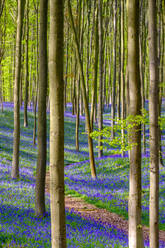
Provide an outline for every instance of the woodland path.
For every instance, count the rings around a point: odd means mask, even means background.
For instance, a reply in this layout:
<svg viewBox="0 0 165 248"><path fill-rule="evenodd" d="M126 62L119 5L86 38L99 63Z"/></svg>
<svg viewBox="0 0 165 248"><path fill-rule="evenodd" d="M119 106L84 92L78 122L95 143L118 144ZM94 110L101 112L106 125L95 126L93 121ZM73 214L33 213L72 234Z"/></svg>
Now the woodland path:
<svg viewBox="0 0 165 248"><path fill-rule="evenodd" d="M65 206L67 210L71 211L71 210L75 212L84 219L93 220L97 222L100 222L106 226L107 225L111 225L118 229L122 230L125 234L128 234L128 221L124 219L118 215L114 213L112 213L104 209L101 209L95 206L84 201L83 199L76 197L65 196ZM143 231L144 239L149 239L149 228L145 226L143 226ZM46 175L46 192L50 193L49 192L49 183L50 179L49 176L49 172L47 172ZM165 242L165 231L160 231L159 234L159 239Z"/></svg>

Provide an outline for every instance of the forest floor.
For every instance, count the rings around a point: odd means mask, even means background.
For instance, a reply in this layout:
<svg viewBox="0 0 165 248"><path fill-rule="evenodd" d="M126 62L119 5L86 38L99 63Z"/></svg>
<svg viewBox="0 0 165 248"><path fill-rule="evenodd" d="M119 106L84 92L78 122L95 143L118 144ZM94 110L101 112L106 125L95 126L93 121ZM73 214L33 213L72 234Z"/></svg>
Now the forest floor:
<svg viewBox="0 0 165 248"><path fill-rule="evenodd" d="M80 143L80 152L75 151L75 118L69 111L65 117L65 194L66 216L66 226L67 244L69 248L81 247L81 248L128 247L128 221L129 168L129 161L127 157L121 157L117 149L115 155L112 148L107 147L104 152L104 157L100 158L97 157L97 141L94 140L94 151L96 160L97 180L91 180L89 160L87 137L85 133L85 122L82 116L80 124L80 131L79 135ZM43 220L35 217L35 184L37 157L37 145L33 146L33 129L34 117L33 113L29 112L29 125L28 129L23 127L23 109L21 113L20 171L20 179L13 181L10 176L11 174L13 138L13 106L10 105L4 112L0 112L0 167L1 171L0 176L0 246L5 248L10 247L51 247L51 234L50 229L51 225L50 210L49 179L49 172L47 172L46 183L46 208L47 214ZM147 145L147 152L142 157L142 221L144 225L148 226L149 216L149 149ZM160 190L159 201L160 211L159 215L160 223L160 229L164 231L160 231L160 248L165 248L165 240L164 211L165 193L164 189L165 171L163 167L160 171ZM145 240L144 245L149 248L149 231L147 227L143 227ZM149 138L149 132L147 128L145 137ZM105 119L108 120L108 115L104 115ZM164 143L165 138L165 133L162 139ZM49 127L49 114L48 116L48 129ZM48 162L49 160L49 149L48 151ZM49 171L49 166L47 162L47 168Z"/></svg>
<svg viewBox="0 0 165 248"><path fill-rule="evenodd" d="M128 234L128 220L126 220L118 215L110 212L105 209L102 209L95 206L84 201L82 198L78 197L65 196L65 206L69 211L73 211L80 216L85 219L89 219L94 221L96 222L100 222L105 226L110 224L110 225L114 226L118 229L122 230L125 234ZM145 240L149 239L149 229L147 226L143 226L143 236ZM49 188L50 176L48 171L46 174L46 192L50 193L49 192ZM159 231L159 239L165 242L165 231L160 230L162 231Z"/></svg>

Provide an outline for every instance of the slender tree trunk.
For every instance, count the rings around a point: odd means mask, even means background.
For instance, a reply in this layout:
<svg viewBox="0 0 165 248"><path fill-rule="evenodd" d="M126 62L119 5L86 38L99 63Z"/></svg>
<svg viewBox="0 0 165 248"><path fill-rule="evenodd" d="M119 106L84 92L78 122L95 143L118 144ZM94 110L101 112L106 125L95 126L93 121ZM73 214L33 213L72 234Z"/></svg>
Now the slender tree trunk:
<svg viewBox="0 0 165 248"><path fill-rule="evenodd" d="M117 106L117 118L120 119L121 119L121 41L120 43L121 39L121 32L119 32L119 40L118 55L118 61L119 59L118 68L118 91ZM121 31L121 1L119 4L119 15L118 26L118 30Z"/></svg>
<svg viewBox="0 0 165 248"><path fill-rule="evenodd" d="M24 127L27 127L28 125L27 106L28 104L28 98L29 82L29 65L28 67L29 61L29 55L28 57L29 49L29 0L26 0L26 45L25 49L26 53L26 70L25 83L25 87L24 104Z"/></svg>
<svg viewBox="0 0 165 248"><path fill-rule="evenodd" d="M107 104L107 79L106 81L107 77L107 69L106 71L107 65L107 46L105 43L105 50L104 63L103 78L103 99L102 103L103 101L102 107L104 112L104 109Z"/></svg>
<svg viewBox="0 0 165 248"><path fill-rule="evenodd" d="M83 61L84 55L83 44L84 46L84 12L85 8L83 7L85 7L84 0L81 0L79 6L80 10L79 11L79 16L83 16L80 18L79 29L80 27L79 34L79 46L81 61ZM80 115L83 116L84 114L84 103L83 94L81 90L80 93ZM87 101L88 101L88 97L86 92ZM85 81L85 75L84 77L84 83ZM86 83L85 85L85 89L87 89L86 87ZM82 3L82 8L81 5L81 1Z"/></svg>
<svg viewBox="0 0 165 248"><path fill-rule="evenodd" d="M75 40L75 44L78 60L81 77L81 85L84 102L85 110L86 124L88 137L88 141L89 153L90 161L91 175L93 179L96 179L96 171L94 157L93 146L93 142L91 136L90 138L91 130L90 119L89 112L88 103L86 94L85 81L84 77L82 60L81 59L79 45L77 36L76 31L74 24L72 12L71 7L70 0L68 0L68 9L71 23L71 27L72 27Z"/></svg>
<svg viewBox="0 0 165 248"><path fill-rule="evenodd" d="M24 56L22 55L21 67L20 80L20 107L22 107L23 99L23 83L24 69L23 65L24 63ZM22 45L22 54L24 54L24 45ZM24 40L24 38L21 39Z"/></svg>
<svg viewBox="0 0 165 248"><path fill-rule="evenodd" d="M146 9L145 2L146 1L141 0L140 12L140 16L141 30L139 40L140 58L140 71L141 89L142 109L146 108L145 107L145 102L144 85L145 81L144 80L145 71L146 49L146 41L145 28L146 30L145 23L146 23L145 19L145 15L144 10ZM146 151L146 146L145 129L145 124L142 124L143 138L143 152L145 155Z"/></svg>
<svg viewBox="0 0 165 248"><path fill-rule="evenodd" d="M13 61L13 55L12 42L11 45L11 57L10 70L10 74L12 79L13 73L12 75L13 71L13 67L12 69ZM10 102L13 102L13 83L11 79L10 81Z"/></svg>
<svg viewBox="0 0 165 248"><path fill-rule="evenodd" d="M102 98L103 100L103 35L102 18L102 1L100 0L98 0L98 18L99 36L99 88L98 105L98 126L99 130L102 130L103 126L103 103ZM103 136L99 135L98 140L98 146L101 147L102 145L102 137ZM103 151L100 147L98 150L98 157L102 157L103 153Z"/></svg>
<svg viewBox="0 0 165 248"><path fill-rule="evenodd" d="M162 101L163 95L163 81L164 83L163 76L164 78L163 74L165 71L165 70L163 71L165 51L164 29L163 20L164 15L163 14L165 10L163 7L162 1L160 0L158 2L158 7L159 7L158 11L159 21L159 26L158 45L158 50L159 68L159 105L159 118L161 118ZM162 131L159 125L159 167L160 167L164 166L163 157L163 149L162 145L163 141L162 136Z"/></svg>
<svg viewBox="0 0 165 248"><path fill-rule="evenodd" d="M64 111L66 110L67 104L67 90L68 76L68 53L69 39L69 24L67 27L66 45L66 58L65 73L65 78L64 93Z"/></svg>
<svg viewBox="0 0 165 248"><path fill-rule="evenodd" d="M80 74L79 77L77 80L77 94L76 109L76 151L79 151L79 128L80 118L79 114L80 115L79 111L79 107L80 91Z"/></svg>
<svg viewBox="0 0 165 248"><path fill-rule="evenodd" d="M130 150L130 172L129 179L130 177L129 184L129 207L128 211L129 219L129 248L144 248L143 239L141 221L141 136L140 125L141 124L137 125L133 118L132 122L132 127L129 131L129 143L134 144ZM141 114L140 109L141 111L141 99L140 82L139 59L139 0L128 0L127 6L128 8L128 62L129 84L129 93L130 97L129 110L129 114L135 118L136 116Z"/></svg>
<svg viewBox="0 0 165 248"><path fill-rule="evenodd" d="M37 134L38 140L38 144L37 165L36 180L35 197L36 195L35 204L35 212L36 216L44 217L45 213L45 187L46 165L46 148L47 150L46 141L46 107L47 85L47 17L48 1L46 0L40 0L40 23L39 46L39 83L38 106L38 136Z"/></svg>
<svg viewBox="0 0 165 248"><path fill-rule="evenodd" d="M89 103L89 76L90 60L89 48L90 42L90 22L91 6L91 0L87 1L87 14L88 12L87 17L87 49L86 47L87 51L87 60L86 75L86 89L88 101Z"/></svg>
<svg viewBox="0 0 165 248"><path fill-rule="evenodd" d="M125 118L125 86L124 69L124 61L125 57L124 50L124 0L121 0L121 27L120 25L121 31L121 75L120 73L121 79L121 120L123 121ZM122 139L122 144L124 147L124 135L125 135L124 133L125 131L123 127L122 127L121 131ZM124 156L124 151L122 151L122 156Z"/></svg>
<svg viewBox="0 0 165 248"><path fill-rule="evenodd" d="M63 56L64 52L63 43L63 28L64 24L63 20L64 16L64 0L50 0L50 29L49 52L49 61L50 83L50 195L51 217L51 238L52 248L66 248L66 238L65 215L64 188L64 92L63 69Z"/></svg>
<svg viewBox="0 0 165 248"><path fill-rule="evenodd" d="M111 102L111 88L112 90L111 84L112 86L111 77L111 61L112 55L111 57L112 51L111 47L110 49L109 47L109 52L110 54L108 62L109 66L108 73L109 80L108 78L108 103L110 106Z"/></svg>
<svg viewBox="0 0 165 248"><path fill-rule="evenodd" d="M39 28L37 27L39 26L38 23L38 1L35 7L36 19L36 89L35 93L36 95L34 97L34 120L33 135L33 145L35 145L36 141L36 135L37 119L37 109L38 93L38 85L39 73L38 60L39 62L38 55L39 52L37 51L39 50L38 47L38 32Z"/></svg>
<svg viewBox="0 0 165 248"><path fill-rule="evenodd" d="M111 111L112 115L111 113L112 123L112 129L111 138L113 139L115 134L114 133L114 124L116 105L116 50L117 44L116 46L117 30L117 0L114 0L114 37L113 54L113 78L112 95L112 102Z"/></svg>
<svg viewBox="0 0 165 248"><path fill-rule="evenodd" d="M77 65L77 61L75 60L74 74L73 85L71 82L71 92L72 106L72 115L75 115L76 111L76 78L77 70L76 72Z"/></svg>
<svg viewBox="0 0 165 248"><path fill-rule="evenodd" d="M81 94L80 89L80 74L79 70L77 74L78 78L76 81L77 83L75 89L78 89L74 91L77 93L75 93L76 97L75 96L76 101L76 105L75 103L76 109L76 128L75 132L76 136L76 151L79 151L79 133L80 115L80 98ZM81 22L82 18L83 20L85 19L80 17L82 17L82 0L78 1L77 2L77 10L78 20L77 24L78 24L76 28L77 28L78 40L79 40L80 48L80 52L82 49L82 41L81 37L83 28L83 22L81 26ZM75 71L75 77L76 75L76 69ZM76 53L75 55L75 60L76 58ZM76 65L77 67L77 64Z"/></svg>
<svg viewBox="0 0 165 248"><path fill-rule="evenodd" d="M92 94L91 107L90 120L91 126L91 130L93 130L94 114L95 104L96 106L97 100L97 82L98 66L98 52L99 54L98 45L98 38L99 40L98 33L98 8L96 9L95 26L95 52L94 69L94 76L92 88Z"/></svg>
<svg viewBox="0 0 165 248"><path fill-rule="evenodd" d="M157 17L156 13L156 0L149 0L148 5L149 3L149 51L150 73L149 99L149 109L150 131L150 218L149 216L150 224L150 248L159 247L159 143L158 138L159 134L158 129L158 124L159 102L159 91L158 84L159 80L158 76L157 49L157 38L156 21Z"/></svg>
<svg viewBox="0 0 165 248"><path fill-rule="evenodd" d="M90 37L89 54L89 66L91 65L92 59L93 43L93 39L95 44L95 39L94 34L96 26L96 16L98 11L96 9L96 0L93 0L91 3L91 9L93 9L92 22L92 28ZM93 130L93 121L95 121L96 123L97 117L97 110L96 112L97 104L97 85L96 86L96 92L94 93L93 83L92 81L91 92L91 111L90 116L91 126L91 130ZM95 68L96 56L94 55L95 56L94 63L94 81L95 83ZM98 19L97 21L97 27L98 25ZM97 59L97 64L98 62L98 58ZM96 77L96 80L98 79ZM89 86L90 88L90 83ZM98 29L98 27L96 28ZM98 30L97 31L98 34ZM93 46L95 47L95 45ZM97 56L98 57L98 53ZM98 83L96 82L96 84ZM94 97L95 99L93 99ZM92 101L94 100L94 102ZM98 40L97 41L98 43ZM97 74L96 76L97 77ZM95 105L92 105L93 104Z"/></svg>
<svg viewBox="0 0 165 248"><path fill-rule="evenodd" d="M11 177L14 178L18 178L19 176L19 154L20 134L20 86L21 66L21 52L22 40L22 36L23 18L24 14L25 0L18 0L18 7L17 26L16 46L16 58L15 67L16 65L15 74L14 93L14 131L13 150L13 157L12 166Z"/></svg>
<svg viewBox="0 0 165 248"><path fill-rule="evenodd" d="M129 105L130 101L129 86L129 76L128 67L128 63L127 61L126 72L125 80L126 90L126 100L127 98L126 103L126 116L130 115L129 114Z"/></svg>

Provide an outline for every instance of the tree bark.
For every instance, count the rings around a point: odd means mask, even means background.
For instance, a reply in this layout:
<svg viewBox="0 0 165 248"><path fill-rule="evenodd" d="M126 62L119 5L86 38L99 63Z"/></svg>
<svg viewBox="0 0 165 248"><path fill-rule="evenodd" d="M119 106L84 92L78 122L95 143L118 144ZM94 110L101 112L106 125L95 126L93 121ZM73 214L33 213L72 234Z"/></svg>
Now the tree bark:
<svg viewBox="0 0 165 248"><path fill-rule="evenodd" d="M76 109L76 128L75 132L76 138L76 151L79 151L79 130L80 118L79 114L80 115L79 107L80 91L80 76L79 74L77 81L77 94Z"/></svg>
<svg viewBox="0 0 165 248"><path fill-rule="evenodd" d="M124 35L124 5L125 7L124 2L124 0L121 0L121 27L120 25L121 31L121 42L120 40L121 44L121 74L120 72L121 80L121 120L124 121L125 117L125 86L124 69L124 62L125 58L124 47L124 40L125 42ZM125 131L123 127L121 128L122 142L123 147L124 145L124 139ZM124 156L124 151L122 151L122 156Z"/></svg>
<svg viewBox="0 0 165 248"><path fill-rule="evenodd" d="M99 39L99 88L98 105L98 127L100 131L103 129L103 35L102 18L102 1L100 0L98 0L98 21ZM98 146L101 147L102 145L102 137L103 136L99 135L98 140ZM103 153L103 150L100 148L98 148L98 157L102 157Z"/></svg>
<svg viewBox="0 0 165 248"><path fill-rule="evenodd" d="M81 59L79 45L77 36L76 31L73 20L73 17L71 7L70 0L68 0L68 8L71 24L71 28L72 26L75 41L75 45L78 59L79 66L81 77L81 85L83 97L85 109L86 125L87 129L88 141L89 153L90 161L91 175L93 179L96 179L96 171L94 157L93 146L93 142L91 137L90 136L91 132L91 128L89 112L88 103L86 93L85 82L83 70L83 64Z"/></svg>
<svg viewBox="0 0 165 248"><path fill-rule="evenodd" d="M44 217L45 213L45 187L46 165L46 148L47 150L46 141L46 107L47 85L47 17L48 1L46 0L40 0L40 23L39 46L39 81L38 108L38 136L37 134L38 142L37 167L36 178L36 184L35 193L36 197L35 202L35 212L36 216Z"/></svg>
<svg viewBox="0 0 165 248"><path fill-rule="evenodd" d="M25 87L24 104L24 127L27 127L28 125L27 106L28 104L28 98L29 82L29 65L28 67L29 61L29 55L28 57L29 49L29 0L26 0L26 43L25 47L26 55L26 70L25 83Z"/></svg>
<svg viewBox="0 0 165 248"><path fill-rule="evenodd" d="M63 35L64 17L64 0L50 0L50 27L49 50L49 61L50 83L50 195L51 217L51 238L52 248L66 248L66 239L65 216L64 188L64 91L63 68L63 57L64 53L63 42L64 33Z"/></svg>
<svg viewBox="0 0 165 248"><path fill-rule="evenodd" d="M11 177L14 178L19 178L19 154L20 134L20 86L21 66L21 54L22 36L23 18L24 14L25 0L18 0L18 5L17 24L17 28L16 43L15 66L16 66L15 70L15 74L14 93L14 123L13 152L13 157L12 166Z"/></svg>
<svg viewBox="0 0 165 248"><path fill-rule="evenodd" d="M159 118L161 118L162 112L161 114L163 95L163 91L164 85L163 87L164 78L163 80L165 71L163 67L164 66L165 46L165 41L164 36L165 38L164 31L164 27L165 25L163 25L164 19L163 21L164 16L163 14L165 10L165 5L163 9L163 4L161 0L159 0L158 3L158 13L159 19L158 17L159 23L158 22L159 29L158 34L159 32L158 39L158 50L159 68L159 106ZM159 168L165 166L163 160L163 146L162 131L159 126Z"/></svg>
<svg viewBox="0 0 165 248"><path fill-rule="evenodd" d="M36 143L36 135L37 119L37 109L38 93L38 85L39 73L38 60L39 62L38 55L39 52L37 51L39 50L38 45L39 41L38 43L38 32L39 30L38 25L39 27L38 22L38 1L35 6L35 3L34 5L36 16L36 87L34 99L34 119L33 136L33 145L37 144Z"/></svg>
<svg viewBox="0 0 165 248"><path fill-rule="evenodd" d="M90 48L89 50L90 46L89 48L90 42L90 22L91 6L91 0L87 1L87 46L86 51L87 49L87 60L86 75L86 89L88 101L89 103L89 76L90 60L90 53L89 55Z"/></svg>
<svg viewBox="0 0 165 248"><path fill-rule="evenodd" d="M133 144L130 150L130 159L129 192L129 206L128 210L129 222L129 248L144 248L143 239L141 221L141 130L140 132L141 127L139 123L138 126L135 120L134 120L136 116L141 114L141 99L140 82L139 59L139 6L139 0L128 0L128 53L128 62L129 84L129 93L130 97L129 110L129 115L133 116L131 122L132 126L129 130L129 144Z"/></svg>
<svg viewBox="0 0 165 248"><path fill-rule="evenodd" d="M117 44L116 46L117 30L117 0L114 0L114 36L113 53L113 78L112 95L112 102L111 111L112 125L112 129L111 138L113 139L115 134L114 133L114 126L116 106L116 50Z"/></svg>
<svg viewBox="0 0 165 248"><path fill-rule="evenodd" d="M66 60L65 65L66 63L65 68L65 77L64 92L64 111L66 110L67 104L67 91L68 75L68 56L69 40L69 24L67 27L66 43Z"/></svg>
<svg viewBox="0 0 165 248"><path fill-rule="evenodd" d="M95 55L94 62L94 77L92 85L92 92L91 107L90 120L91 126L91 130L93 130L94 114L96 112L97 96L97 83L98 67L98 52L99 54L98 45L98 38L99 40L98 33L98 6L97 8L94 6L94 9L96 9L95 14L96 15L94 19L93 24L95 27L95 34L94 38L95 48L94 57ZM96 0L95 1L94 5L97 5L96 4Z"/></svg>
<svg viewBox="0 0 165 248"><path fill-rule="evenodd" d="M78 69L77 77L78 77L76 81L77 83L75 85L76 105L76 127L75 131L76 141L76 151L79 151L79 133L80 115L80 82L80 73ZM77 10L78 20L76 30L77 28L78 39L80 46L80 51L82 51L82 41L81 36L83 28L83 22L81 25L81 22L85 19L83 18L82 17L82 0L78 1L77 2ZM76 69L75 71L75 77L76 75ZM75 60L76 58L76 53L75 55ZM77 67L77 62L76 65ZM81 55L82 57L82 54Z"/></svg>
<svg viewBox="0 0 165 248"><path fill-rule="evenodd" d="M149 109L150 131L150 212L149 216L150 228L150 248L159 247L159 143L158 136L159 138L158 125L159 101L159 90L158 86L159 80L158 73L157 42L157 38L156 17L157 19L156 10L156 0L149 0L148 4L149 8L149 52L150 74L149 99Z"/></svg>
<svg viewBox="0 0 165 248"><path fill-rule="evenodd" d="M145 1L141 0L140 9L140 19L141 27L139 39L140 58L140 71L141 89L141 93L142 105L142 109L146 108L145 107L145 94L144 88L145 82L144 78L145 74L146 56L146 26L145 13L146 5ZM146 146L145 129L145 124L142 124L143 140L143 152L145 155L146 151Z"/></svg>

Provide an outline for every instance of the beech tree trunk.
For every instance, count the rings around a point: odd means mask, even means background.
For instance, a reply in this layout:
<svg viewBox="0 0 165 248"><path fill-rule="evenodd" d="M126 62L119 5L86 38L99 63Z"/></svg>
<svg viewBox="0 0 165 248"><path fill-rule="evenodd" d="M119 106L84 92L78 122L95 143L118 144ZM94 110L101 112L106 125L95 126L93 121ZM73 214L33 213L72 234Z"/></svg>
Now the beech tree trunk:
<svg viewBox="0 0 165 248"><path fill-rule="evenodd" d="M18 178L19 176L19 154L20 134L20 89L21 69L21 54L22 36L23 18L24 14L25 0L18 0L18 7L17 22L17 26L16 45L15 64L15 73L14 92L14 123L13 152L13 157L12 166L11 177L14 178Z"/></svg>
<svg viewBox="0 0 165 248"><path fill-rule="evenodd" d="M161 118L162 112L161 114L163 96L163 88L164 88L163 84L164 80L163 77L164 77L163 73L165 73L165 70L163 69L164 63L165 49L165 45L164 36L165 38L164 31L164 27L165 25L163 25L164 19L163 21L165 10L165 5L163 9L163 5L162 0L158 0L158 11L157 9L158 17L158 28L159 26L158 33L158 51L159 69L159 108L159 118ZM159 126L159 168L165 166L163 160L163 146L162 131Z"/></svg>
<svg viewBox="0 0 165 248"><path fill-rule="evenodd" d="M29 0L25 0L27 1L26 4L26 43L25 47L26 55L26 70L25 83L25 87L24 104L24 127L27 127L28 125L27 107L28 103L28 98L29 82L29 65L28 67L29 59L29 55L28 57L29 49Z"/></svg>
<svg viewBox="0 0 165 248"><path fill-rule="evenodd" d="M116 52L117 44L116 46L117 32L117 0L114 0L114 36L113 53L113 78L112 95L112 102L111 111L112 125L112 129L111 138L113 139L115 134L114 133L114 129L113 129L114 127L116 106Z"/></svg>
<svg viewBox="0 0 165 248"><path fill-rule="evenodd" d="M159 81L158 74L157 41L156 18L157 20L156 9L156 0L149 0L148 5L149 3L149 52L150 74L149 99L149 109L150 131L150 212L149 216L150 230L150 248L159 247L159 133L158 124L159 102L159 90L158 85Z"/></svg>
<svg viewBox="0 0 165 248"><path fill-rule="evenodd" d="M136 123L134 119L136 116L141 114L141 92L140 88L141 86L140 81L139 58L139 0L128 0L127 6L128 8L128 62L129 84L129 94L130 98L129 107L129 113L132 117L132 122L131 120L132 128L128 130L129 132L129 142L132 146L130 150L130 158L129 191L129 206L128 210L129 222L129 248L144 248L143 240L141 220L141 130L140 132L141 126Z"/></svg>
<svg viewBox="0 0 165 248"><path fill-rule="evenodd" d="M98 127L100 131L102 130L103 126L103 35L102 18L102 0L98 0L98 18L99 36L99 88L98 105ZM98 140L98 146L101 147L102 145L102 137L103 136L99 135ZM103 153L103 150L100 148L98 148L98 157L102 157Z"/></svg>
<svg viewBox="0 0 165 248"><path fill-rule="evenodd" d="M35 207L35 212L36 216L44 217L45 213L45 187L46 165L46 148L47 150L46 141L46 107L47 85L47 17L48 1L46 0L40 0L40 23L39 46L39 86L38 91L39 89L38 100L38 131L37 135L38 141L37 167L36 178L36 185L35 192L36 196Z"/></svg>
<svg viewBox="0 0 165 248"><path fill-rule="evenodd" d="M80 118L79 107L80 91L80 76L79 74L77 81L77 90L76 95L77 93L76 109L76 128L75 132L76 140L76 151L79 151L79 130Z"/></svg>
<svg viewBox="0 0 165 248"><path fill-rule="evenodd" d="M79 45L78 40L74 23L73 18L72 11L71 7L70 0L68 0L68 10L70 18L72 30L73 30L74 37L75 41L75 45L78 59L79 66L81 77L81 87L83 96L85 112L86 122L87 133L88 137L88 141L89 153L90 161L91 175L93 179L96 179L96 172L94 156L93 147L93 142L91 137L90 136L91 132L91 128L89 112L88 103L86 93L85 82L83 68L83 64L81 59Z"/></svg>
<svg viewBox="0 0 165 248"><path fill-rule="evenodd" d="M37 144L36 143L36 135L37 119L37 109L38 93L38 86L39 72L39 68L38 63L39 65L38 60L39 62L38 55L38 49L39 51L38 45L39 41L38 43L38 33L39 29L38 20L38 4L39 6L38 1L35 6L35 1L34 3L33 1L36 15L36 87L34 99L34 119L33 136L33 145Z"/></svg>
<svg viewBox="0 0 165 248"><path fill-rule="evenodd" d="M124 120L125 118L125 86L124 69L124 62L125 58L124 47L125 49L124 44L124 5L125 7L124 2L124 0L121 0L121 27L120 25L121 31L121 74L120 72L121 80L121 120ZM123 127L122 127L121 131L122 139L122 143L124 146L124 137L125 133L124 133L125 131ZM124 156L124 151L122 151L122 156Z"/></svg>
<svg viewBox="0 0 165 248"><path fill-rule="evenodd" d="M75 96L76 102L75 106L76 108L76 127L75 131L76 141L76 151L79 151L79 134L80 116L80 73L78 69L77 77L78 77L75 84L74 85L75 88L74 89L76 97ZM82 41L81 36L83 28L83 23L81 24L83 18L82 17L82 0L78 1L77 2L77 10L78 20L76 30L77 30L79 45L80 43L80 51L82 51ZM76 69L75 71L75 80L76 78ZM76 53L75 55L75 61L76 59ZM77 67L77 62L76 65ZM81 55L82 57L82 54Z"/></svg>
<svg viewBox="0 0 165 248"><path fill-rule="evenodd" d="M95 19L95 23L94 21L95 29L95 37L94 35L95 48L94 57L95 55L94 64L94 77L92 85L92 92L91 107L90 120L91 126L91 130L93 130L94 115L94 111L96 111L96 107L95 107L97 103L97 83L98 67L98 52L99 54L98 45L98 38L99 40L98 33L98 8L97 6L95 13L96 11L95 16L96 14Z"/></svg>
<svg viewBox="0 0 165 248"><path fill-rule="evenodd" d="M89 76L90 60L90 53L89 55L90 48L89 50L90 46L89 48L90 44L90 22L91 6L91 0L87 1L87 14L88 12L87 17L87 30L88 28L87 33L87 49L86 47L87 53L87 60L86 75L86 89L88 101L89 103Z"/></svg>
<svg viewBox="0 0 165 248"><path fill-rule="evenodd" d="M66 248L66 239L65 216L64 188L64 90L63 69L64 41L63 43L64 11L64 0L50 0L50 23L49 58L50 87L50 195L51 217L51 238L52 248Z"/></svg>

